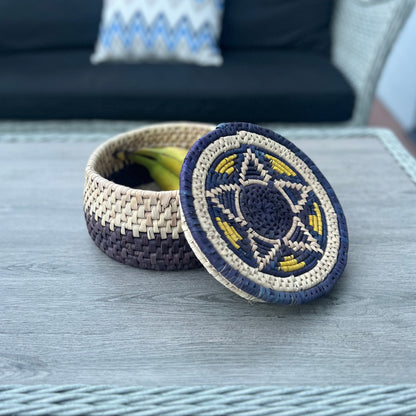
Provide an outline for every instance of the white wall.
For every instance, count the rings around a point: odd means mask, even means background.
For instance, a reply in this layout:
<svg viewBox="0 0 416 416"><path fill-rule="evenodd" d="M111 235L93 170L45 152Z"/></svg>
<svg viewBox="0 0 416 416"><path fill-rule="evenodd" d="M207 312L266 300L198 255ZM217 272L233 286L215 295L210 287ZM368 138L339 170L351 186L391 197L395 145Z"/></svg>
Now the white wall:
<svg viewBox="0 0 416 416"><path fill-rule="evenodd" d="M406 131L411 131L416 129L416 8L415 8L398 38L391 52L378 85L377 95L383 103Z"/></svg>

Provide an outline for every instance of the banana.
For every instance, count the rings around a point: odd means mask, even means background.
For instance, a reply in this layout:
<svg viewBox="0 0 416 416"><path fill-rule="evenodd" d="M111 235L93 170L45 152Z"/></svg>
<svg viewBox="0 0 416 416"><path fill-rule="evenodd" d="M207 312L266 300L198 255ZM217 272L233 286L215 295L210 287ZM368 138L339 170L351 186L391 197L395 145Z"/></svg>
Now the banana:
<svg viewBox="0 0 416 416"><path fill-rule="evenodd" d="M158 185L163 190L175 190L179 189L179 176L183 161L188 151L186 149L175 147L164 147L162 148L143 148L133 152L117 152L115 156L121 160L128 160L142 165L147 168L151 177Z"/></svg>
<svg viewBox="0 0 416 416"><path fill-rule="evenodd" d="M179 177L182 165L185 157L189 150L183 148L175 147L164 147L160 148L154 147L156 148L145 148L137 150L134 154L144 156L153 159L170 171Z"/></svg>

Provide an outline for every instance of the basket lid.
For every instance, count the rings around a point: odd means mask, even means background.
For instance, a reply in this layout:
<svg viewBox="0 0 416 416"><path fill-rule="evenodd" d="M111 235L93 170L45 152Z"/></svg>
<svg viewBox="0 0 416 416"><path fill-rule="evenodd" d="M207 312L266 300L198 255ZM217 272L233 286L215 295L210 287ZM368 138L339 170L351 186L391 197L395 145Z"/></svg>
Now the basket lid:
<svg viewBox="0 0 416 416"><path fill-rule="evenodd" d="M347 227L342 208L330 184L309 157L288 140L273 131L248 123L224 123L197 141L186 156L180 176L181 217L185 236L195 254L209 273L224 285L246 299L271 303L292 304L306 303L328 292L343 272L347 261L348 241Z"/></svg>

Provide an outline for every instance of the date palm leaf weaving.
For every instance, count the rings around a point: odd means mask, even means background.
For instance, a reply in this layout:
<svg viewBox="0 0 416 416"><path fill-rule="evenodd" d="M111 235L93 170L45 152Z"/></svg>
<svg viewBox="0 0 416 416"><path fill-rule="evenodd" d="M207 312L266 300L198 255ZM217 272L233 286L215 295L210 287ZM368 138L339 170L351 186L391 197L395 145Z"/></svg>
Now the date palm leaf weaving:
<svg viewBox="0 0 416 416"><path fill-rule="evenodd" d="M180 190L184 233L194 252L207 270L218 280L230 289L249 300L288 304L305 303L322 295L332 288L344 269L347 257L348 241L346 222L340 205L332 188L319 170L305 154L290 142L274 132L246 123L232 123L219 126L216 130L202 138L192 147L185 160L181 175Z"/></svg>

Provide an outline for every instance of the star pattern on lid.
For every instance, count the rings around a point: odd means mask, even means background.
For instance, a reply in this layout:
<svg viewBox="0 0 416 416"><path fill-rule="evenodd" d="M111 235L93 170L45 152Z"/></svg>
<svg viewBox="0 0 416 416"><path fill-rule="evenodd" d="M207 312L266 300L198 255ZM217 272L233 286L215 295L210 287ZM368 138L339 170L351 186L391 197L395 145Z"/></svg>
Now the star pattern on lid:
<svg viewBox="0 0 416 416"><path fill-rule="evenodd" d="M302 272L308 266L314 265L324 252L322 233L324 219L311 186L285 161L272 154L248 146L244 146L225 156L213 166L209 182L217 185L207 187L205 195L218 227L218 231L227 245L259 270L278 274Z"/></svg>

